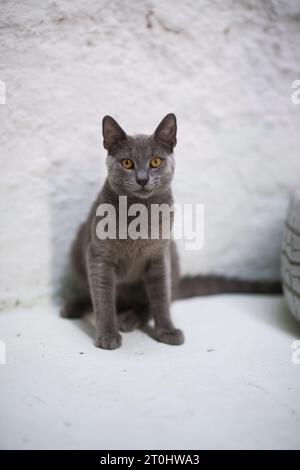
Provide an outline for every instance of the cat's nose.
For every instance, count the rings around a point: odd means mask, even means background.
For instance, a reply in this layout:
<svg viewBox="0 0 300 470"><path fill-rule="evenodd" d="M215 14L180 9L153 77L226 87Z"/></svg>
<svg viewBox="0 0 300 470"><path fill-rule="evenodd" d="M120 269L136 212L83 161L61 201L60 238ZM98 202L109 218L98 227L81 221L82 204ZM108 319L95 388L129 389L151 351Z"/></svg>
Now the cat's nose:
<svg viewBox="0 0 300 470"><path fill-rule="evenodd" d="M143 189L147 183L149 179L148 175L146 174L148 173L139 173L141 174L137 174L136 179L137 182Z"/></svg>

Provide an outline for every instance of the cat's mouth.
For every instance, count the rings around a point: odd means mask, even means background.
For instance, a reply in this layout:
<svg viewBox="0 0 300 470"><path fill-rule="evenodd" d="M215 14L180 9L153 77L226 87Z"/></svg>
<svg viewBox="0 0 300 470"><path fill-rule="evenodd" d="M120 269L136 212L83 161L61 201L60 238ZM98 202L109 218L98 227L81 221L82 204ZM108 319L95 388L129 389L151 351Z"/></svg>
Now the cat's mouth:
<svg viewBox="0 0 300 470"><path fill-rule="evenodd" d="M149 196L152 192L152 188L140 187L142 188L140 188L136 190L135 189L135 194L141 196L141 197L145 197Z"/></svg>

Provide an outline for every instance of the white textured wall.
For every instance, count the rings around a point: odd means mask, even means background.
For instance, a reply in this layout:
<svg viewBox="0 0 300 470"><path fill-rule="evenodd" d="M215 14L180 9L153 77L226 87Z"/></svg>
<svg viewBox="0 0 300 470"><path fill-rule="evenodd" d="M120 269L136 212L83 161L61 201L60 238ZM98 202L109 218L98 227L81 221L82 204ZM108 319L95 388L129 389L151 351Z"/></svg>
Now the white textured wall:
<svg viewBox="0 0 300 470"><path fill-rule="evenodd" d="M275 277L279 274L279 249L282 225L289 191L299 185L300 165L300 107L290 103L291 83L300 76L300 1L278 1L188 0L175 2L171 0L139 1L95 0L36 2L2 1L0 5L0 79L6 82L8 104L0 105L1 127L0 209L1 299L3 304L24 303L47 300L55 288L66 260L66 253L76 227L86 213L105 175L104 151L101 146L100 125L102 116L109 113L116 117L129 132L150 132L165 113L172 111L178 115L179 131L177 153L177 172L175 186L178 201L206 203L206 240L204 250L182 254L184 270L192 272L211 271L244 276Z"/></svg>

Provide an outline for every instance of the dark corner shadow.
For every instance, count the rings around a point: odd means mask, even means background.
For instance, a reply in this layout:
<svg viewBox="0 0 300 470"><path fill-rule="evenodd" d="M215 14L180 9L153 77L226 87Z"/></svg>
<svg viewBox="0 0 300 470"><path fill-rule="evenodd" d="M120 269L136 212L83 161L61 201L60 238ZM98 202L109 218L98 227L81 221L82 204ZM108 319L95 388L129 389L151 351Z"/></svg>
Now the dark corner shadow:
<svg viewBox="0 0 300 470"><path fill-rule="evenodd" d="M259 321L264 322L272 327L278 329L295 338L300 338L300 323L293 317L286 304L283 296L272 296L273 303L273 307L271 310L269 306L263 313L262 311L261 304L259 308L255 308L255 302L252 309L244 307L244 311Z"/></svg>

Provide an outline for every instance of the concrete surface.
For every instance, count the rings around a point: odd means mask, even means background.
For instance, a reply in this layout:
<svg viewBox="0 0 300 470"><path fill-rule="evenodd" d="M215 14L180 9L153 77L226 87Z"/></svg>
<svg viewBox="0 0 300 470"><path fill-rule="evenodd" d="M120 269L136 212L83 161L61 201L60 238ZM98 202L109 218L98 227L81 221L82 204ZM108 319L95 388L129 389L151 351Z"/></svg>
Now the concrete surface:
<svg viewBox="0 0 300 470"><path fill-rule="evenodd" d="M139 331L123 335L123 347L115 351L105 351L94 348L91 336L93 328L87 320L72 321L60 319L56 308L14 311L0 314L0 339L6 343L7 363L0 366L1 395L0 406L0 448L5 449L132 449L137 448L154 449L251 448L300 449L300 354L296 355L291 343L300 338L300 327L286 310L281 297L220 296L179 302L172 307L176 324L184 330L187 342L181 347L172 347L155 342L147 335Z"/></svg>
<svg viewBox="0 0 300 470"><path fill-rule="evenodd" d="M177 173L175 182L176 202L205 203L205 247L198 252L187 252L179 245L184 271L194 273L213 271L235 276L279 277L279 256L282 226L290 190L299 186L300 106L292 102L292 84L299 79L300 45L300 2L293 0L246 1L220 0L183 1L161 0L124 1L120 0L66 0L37 2L13 0L2 0L0 20L0 78L6 85L6 105L0 105L1 134L0 211L1 304L5 309L16 302L29 307L50 297L59 284L70 242L77 227L85 216L105 176L105 153L102 147L101 120L106 113L115 116L128 132L152 132L165 113L176 112L178 119Z"/></svg>

